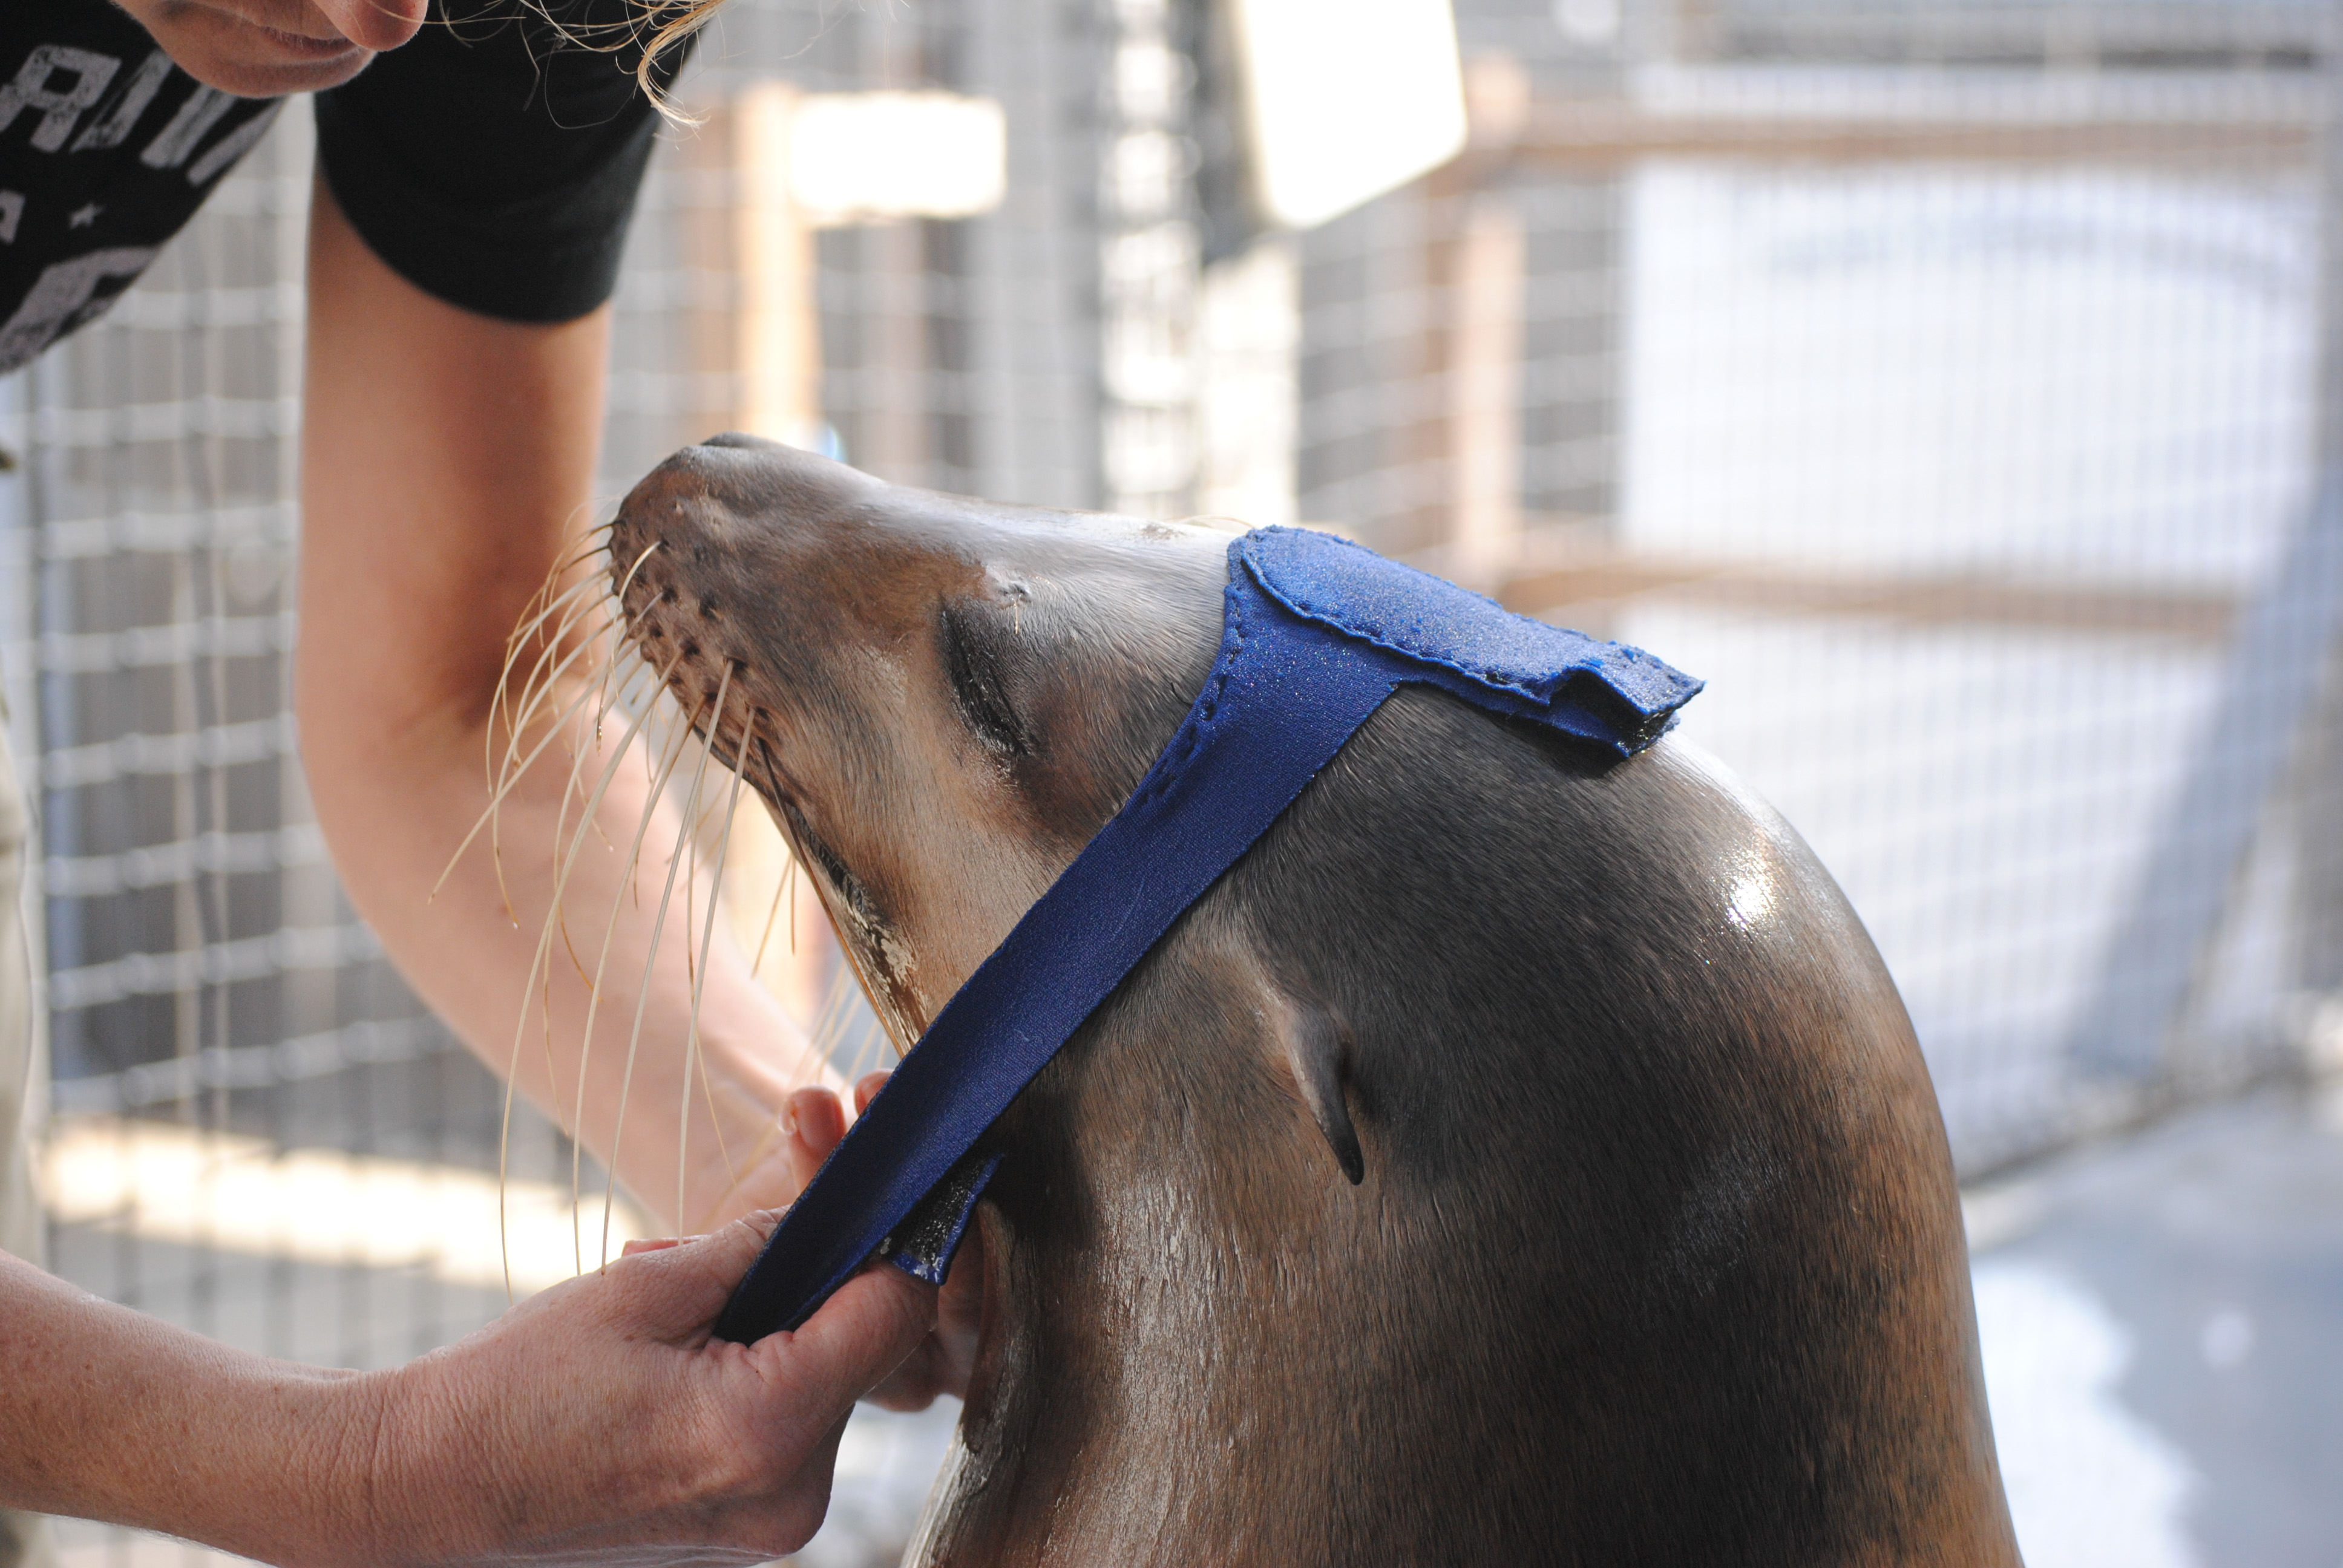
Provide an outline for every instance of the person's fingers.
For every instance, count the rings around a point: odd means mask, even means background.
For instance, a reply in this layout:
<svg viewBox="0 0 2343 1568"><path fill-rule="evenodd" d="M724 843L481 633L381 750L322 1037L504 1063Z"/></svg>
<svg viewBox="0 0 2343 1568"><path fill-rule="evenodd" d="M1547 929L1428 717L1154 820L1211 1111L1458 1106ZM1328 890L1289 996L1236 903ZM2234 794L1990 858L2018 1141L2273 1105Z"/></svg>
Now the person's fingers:
<svg viewBox="0 0 2343 1568"><path fill-rule="evenodd" d="M844 1409L884 1380L919 1347L934 1323L936 1291L887 1263L868 1266L849 1281L793 1335L771 1337L756 1346L757 1354L788 1374L771 1380L777 1389L795 1388L787 1397L805 1401L811 1410Z"/></svg>
<svg viewBox="0 0 2343 1568"><path fill-rule="evenodd" d="M632 1256L647 1252L667 1250L681 1244L685 1238L667 1237L637 1239L627 1241L622 1247L621 1256Z"/></svg>
<svg viewBox="0 0 2343 1568"><path fill-rule="evenodd" d="M845 1132L846 1116L837 1096L827 1089L817 1087L799 1090L789 1095L782 1115L789 1135L781 1147L790 1201L809 1182Z"/></svg>
<svg viewBox="0 0 2343 1568"><path fill-rule="evenodd" d="M825 1157L844 1135L847 1119L838 1096L827 1089L816 1087L799 1090L789 1096L786 1111L794 1127L795 1141L813 1155L817 1161Z"/></svg>
<svg viewBox="0 0 2343 1568"><path fill-rule="evenodd" d="M865 1111L890 1077L890 1072L881 1070L867 1074L855 1084L854 1091L856 1112L858 1117Z"/></svg>

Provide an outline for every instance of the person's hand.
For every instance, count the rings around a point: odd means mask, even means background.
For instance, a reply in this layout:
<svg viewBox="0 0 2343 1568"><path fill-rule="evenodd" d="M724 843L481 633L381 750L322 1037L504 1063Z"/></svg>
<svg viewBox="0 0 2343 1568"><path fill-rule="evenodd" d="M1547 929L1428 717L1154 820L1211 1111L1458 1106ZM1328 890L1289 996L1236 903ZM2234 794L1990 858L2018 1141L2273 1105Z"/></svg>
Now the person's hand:
<svg viewBox="0 0 2343 1568"><path fill-rule="evenodd" d="M925 1342L935 1322L936 1292L884 1264L860 1272L796 1332L779 1332L748 1346L712 1340L709 1329L779 1217L766 1213L683 1243L638 1246L601 1272L553 1287L472 1336L390 1373L370 1453L354 1455L376 1515L368 1533L401 1558L480 1562L549 1556L626 1563L745 1563L767 1561L799 1548L822 1522L840 1436L852 1404Z"/></svg>
<svg viewBox="0 0 2343 1568"><path fill-rule="evenodd" d="M887 1380L865 1396L871 1402L900 1412L924 1410L941 1393L965 1398L980 1329L984 1259L980 1228L972 1221L940 1294L935 1329ZM791 1094L778 1124L776 1144L738 1189L740 1198L763 1201L778 1207L794 1201L843 1137L848 1124L844 1106L826 1089L807 1088ZM859 1117L888 1079L887 1071L868 1073L853 1088L855 1114Z"/></svg>

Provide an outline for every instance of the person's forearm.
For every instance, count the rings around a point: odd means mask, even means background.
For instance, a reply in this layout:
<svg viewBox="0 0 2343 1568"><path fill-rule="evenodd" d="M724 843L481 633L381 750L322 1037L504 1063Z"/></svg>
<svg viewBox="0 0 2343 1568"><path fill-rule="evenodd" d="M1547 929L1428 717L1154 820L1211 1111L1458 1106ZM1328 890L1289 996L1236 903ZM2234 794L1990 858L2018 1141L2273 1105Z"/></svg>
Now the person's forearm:
<svg viewBox="0 0 2343 1568"><path fill-rule="evenodd" d="M745 1345L711 1340L708 1328L770 1233L768 1213L691 1242L658 1246L538 1294L477 1332L394 1371L357 1374L294 1366L236 1352L88 1296L0 1253L0 1504L156 1529L287 1568L363 1568L588 1561L721 1568L769 1561L800 1548L822 1521L840 1429L855 1400L904 1362L935 1322L936 1292L882 1262L851 1279L800 1329ZM799 1167L820 1161L843 1132L835 1101L822 1126L795 1135Z"/></svg>
<svg viewBox="0 0 2343 1568"><path fill-rule="evenodd" d="M0 1253L0 1504L159 1530L274 1563L327 1563L360 1560L351 1545L377 1538L377 1522L363 1513L365 1465L384 1409L383 1380L293 1365L234 1351L81 1292L15 1259Z"/></svg>
<svg viewBox="0 0 2343 1568"><path fill-rule="evenodd" d="M668 812L647 833L643 897L628 896L627 854L649 789L634 760L618 769L562 897L568 924L529 983L557 874L555 839L571 761L562 745L549 748L501 808L501 877L483 840L465 855L435 899L432 884L488 801L484 745L502 746L493 703L508 634L558 559L574 548L589 505L608 340L608 312L555 327L490 322L430 298L393 275L361 242L320 188L313 224L306 396L297 701L303 749L319 819L350 895L412 984L486 1061L604 1156L639 1198L686 1231L790 1197L766 1180L736 1185L752 1149L766 1145L788 1089L816 1078L801 1036L719 930L706 978L698 1028L709 1083L686 1079L685 1047L693 984L681 888L643 990L660 877L677 827ZM617 913L589 1051L583 1048L589 985L613 910ZM628 1074L628 1046L639 1001L644 1020ZM709 890L703 875L694 888L703 920ZM687 1195L676 1214L679 1165Z"/></svg>

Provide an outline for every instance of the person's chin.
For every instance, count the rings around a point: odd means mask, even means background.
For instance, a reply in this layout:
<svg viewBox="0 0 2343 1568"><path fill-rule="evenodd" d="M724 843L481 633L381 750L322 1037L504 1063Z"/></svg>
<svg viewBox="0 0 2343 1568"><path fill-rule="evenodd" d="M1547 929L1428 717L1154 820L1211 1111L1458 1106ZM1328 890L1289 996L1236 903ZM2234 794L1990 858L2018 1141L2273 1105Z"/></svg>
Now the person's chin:
<svg viewBox="0 0 2343 1568"><path fill-rule="evenodd" d="M270 97L328 89L351 80L371 62L375 52L344 39L313 40L252 25L238 19L206 30L212 35L186 41L196 46L171 50L183 68L210 87L241 97Z"/></svg>

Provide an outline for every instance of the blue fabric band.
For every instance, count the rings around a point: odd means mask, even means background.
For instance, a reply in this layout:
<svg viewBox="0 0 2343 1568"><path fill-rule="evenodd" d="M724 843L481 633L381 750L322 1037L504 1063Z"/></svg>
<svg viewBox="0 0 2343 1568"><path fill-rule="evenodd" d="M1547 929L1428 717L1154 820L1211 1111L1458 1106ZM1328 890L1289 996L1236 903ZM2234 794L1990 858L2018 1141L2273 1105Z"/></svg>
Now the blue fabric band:
<svg viewBox="0 0 2343 1568"><path fill-rule="evenodd" d="M1433 685L1491 710L1535 721L1629 756L1655 741L1702 684L1642 651L1515 617L1490 600L1320 532L1267 528L1233 542L1219 657L1190 713L1133 794L948 1003L779 1224L716 1325L719 1337L745 1342L801 1323L874 1252L920 1277L940 1282L997 1156L974 1151L986 1130L1174 923L1262 835L1392 692L1406 682Z"/></svg>

